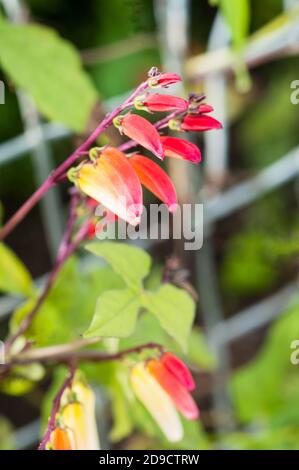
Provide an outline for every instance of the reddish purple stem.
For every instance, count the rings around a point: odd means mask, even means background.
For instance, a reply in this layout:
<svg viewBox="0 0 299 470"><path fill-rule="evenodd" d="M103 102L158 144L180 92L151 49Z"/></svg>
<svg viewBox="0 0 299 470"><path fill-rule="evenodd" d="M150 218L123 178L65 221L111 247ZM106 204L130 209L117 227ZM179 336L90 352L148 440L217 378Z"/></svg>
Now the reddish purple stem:
<svg viewBox="0 0 299 470"><path fill-rule="evenodd" d="M48 423L47 429L41 442L38 447L38 450L45 450L47 444L50 440L51 434L55 428L56 422L56 416L59 410L62 396L66 389L71 386L75 371L75 368L71 367L70 370L69 375L60 388L58 392L53 401L53 405Z"/></svg>

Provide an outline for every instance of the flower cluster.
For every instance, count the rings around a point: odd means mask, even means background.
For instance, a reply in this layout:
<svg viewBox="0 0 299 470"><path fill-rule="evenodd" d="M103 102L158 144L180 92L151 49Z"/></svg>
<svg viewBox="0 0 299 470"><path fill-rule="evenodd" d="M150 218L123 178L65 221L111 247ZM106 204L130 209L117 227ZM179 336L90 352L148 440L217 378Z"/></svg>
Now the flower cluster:
<svg viewBox="0 0 299 470"><path fill-rule="evenodd" d="M156 422L166 437L171 442L176 442L182 439L183 435L183 428L177 410L188 420L196 420L199 416L199 411L195 402L189 392L195 389L195 383L189 370L183 362L171 353L167 352L162 355L160 359L151 359L146 362L140 362L133 366L131 373L131 385L136 396L143 404Z"/></svg>
<svg viewBox="0 0 299 470"><path fill-rule="evenodd" d="M126 114L119 113L112 121L123 135L128 137L132 140L119 148L108 146L101 148L92 148L89 153L89 160L85 160L76 168L72 168L69 172L69 177L83 193L96 201L117 216L134 226L139 225L143 206L142 184L167 206L170 212L174 212L177 206L177 195L173 184L166 172L156 163L148 157L137 153L125 153L122 148L130 149L135 146L139 145L150 152L162 161L166 157L183 159L198 164L201 160L201 153L197 146L185 139L160 134L168 126L170 130L183 131L204 131L221 128L221 123L209 115L213 111L212 107L202 102L204 96L190 95L189 100L174 96L150 92L158 87L167 87L181 79L177 74L161 74L155 69L150 75L141 95L136 96L134 100L125 106L131 108L126 110ZM132 108L139 110L144 110L150 113L163 112L170 113L167 117L154 124L138 114L132 112Z"/></svg>
<svg viewBox="0 0 299 470"><path fill-rule="evenodd" d="M61 399L58 412L55 417L56 426L51 433L47 448L53 450L99 450L100 446L99 441L95 418L95 395L91 388L80 380L74 379L70 387L66 389Z"/></svg>

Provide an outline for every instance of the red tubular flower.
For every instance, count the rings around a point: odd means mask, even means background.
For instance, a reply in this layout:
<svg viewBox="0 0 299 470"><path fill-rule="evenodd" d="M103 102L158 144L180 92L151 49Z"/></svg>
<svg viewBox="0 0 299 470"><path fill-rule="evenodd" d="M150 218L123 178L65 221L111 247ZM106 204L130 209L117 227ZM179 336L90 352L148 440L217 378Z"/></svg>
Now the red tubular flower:
<svg viewBox="0 0 299 470"><path fill-rule="evenodd" d="M175 404L177 408L186 418L190 420L196 420L199 416L199 411L195 402L188 391L176 377L165 367L163 363L155 359L151 359L147 364L147 369L153 377L157 380L160 385L168 394L171 398Z"/></svg>
<svg viewBox="0 0 299 470"><path fill-rule="evenodd" d="M120 131L130 138L150 151L159 158L163 160L164 153L159 134L155 127L148 121L142 117L136 114L129 113L123 117L121 121Z"/></svg>
<svg viewBox="0 0 299 470"><path fill-rule="evenodd" d="M156 76L150 77L149 80L149 86L152 87L156 87L160 86L163 87L167 87L178 82L182 80L180 76L178 74L174 73L161 73Z"/></svg>
<svg viewBox="0 0 299 470"><path fill-rule="evenodd" d="M214 111L214 108L210 105L203 103L198 106L197 112L201 114L206 114Z"/></svg>
<svg viewBox="0 0 299 470"><path fill-rule="evenodd" d="M188 106L188 101L182 98L170 95L156 94L147 95L144 99L140 98L140 105L144 106L148 111L157 112L161 112L174 111L178 110L183 112L187 110ZM138 101L137 102L139 105Z"/></svg>
<svg viewBox="0 0 299 470"><path fill-rule="evenodd" d="M162 355L161 360L162 364L172 373L187 390L191 391L195 389L195 383L193 378L188 368L183 361L171 353L167 352Z"/></svg>
<svg viewBox="0 0 299 470"><path fill-rule="evenodd" d="M177 206L177 197L175 188L172 182L166 172L160 168L161 167L145 156L135 155L128 160L138 176L141 183L167 205L170 212L174 212Z"/></svg>
<svg viewBox="0 0 299 470"><path fill-rule="evenodd" d="M161 140L164 150L165 156L170 157L178 158L190 161L194 163L199 163L201 160L201 155L200 151L196 145L186 140L180 138L164 136L161 136Z"/></svg>
<svg viewBox="0 0 299 470"><path fill-rule="evenodd" d="M187 115L183 120L181 124L181 129L185 131L206 131L216 129L220 129L222 128L222 124L211 116L201 115Z"/></svg>

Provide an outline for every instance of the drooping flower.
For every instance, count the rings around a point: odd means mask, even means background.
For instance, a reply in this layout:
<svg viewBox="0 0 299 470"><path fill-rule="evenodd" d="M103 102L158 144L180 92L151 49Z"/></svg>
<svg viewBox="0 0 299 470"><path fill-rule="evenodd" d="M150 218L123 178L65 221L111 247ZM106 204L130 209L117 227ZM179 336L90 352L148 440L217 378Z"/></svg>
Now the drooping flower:
<svg viewBox="0 0 299 470"><path fill-rule="evenodd" d="M197 406L186 387L180 382L177 378L161 361L155 359L151 359L147 364L147 369L150 373L158 382L161 386L168 394L171 397L177 408L186 418L190 420L196 420L199 416L199 412Z"/></svg>
<svg viewBox="0 0 299 470"><path fill-rule="evenodd" d="M149 78L148 83L150 87L155 88L160 86L165 88L182 80L180 76L178 74L174 73L161 73L157 72L156 75L154 74Z"/></svg>
<svg viewBox="0 0 299 470"><path fill-rule="evenodd" d="M177 207L177 197L175 188L167 173L157 164L145 156L135 155L129 159L129 161L138 176L141 183L143 185L167 205L170 212L174 212Z"/></svg>
<svg viewBox="0 0 299 470"><path fill-rule="evenodd" d="M69 386L65 388L60 399L58 411L55 411L55 427L52 431L48 442L45 448L53 450L99 450L100 446L95 417L95 395L91 388L76 375Z"/></svg>
<svg viewBox="0 0 299 470"><path fill-rule="evenodd" d="M50 436L50 444L52 449L55 450L75 450L75 446L74 437L72 432L70 429L66 428L57 427L57 428L53 430Z"/></svg>
<svg viewBox="0 0 299 470"><path fill-rule="evenodd" d="M83 404L78 401L74 401L69 403L65 405L61 412L61 418L63 423L65 427L69 428L72 432L74 437L75 449L78 450L89 450L88 433L88 422L86 417L85 410Z"/></svg>
<svg viewBox="0 0 299 470"><path fill-rule="evenodd" d="M136 109L144 109L151 112L160 112L175 111L177 110L183 112L187 110L188 106L188 101L182 98L170 95L160 94L151 94L144 97L138 97L135 102Z"/></svg>
<svg viewBox="0 0 299 470"><path fill-rule="evenodd" d="M197 146L191 142L177 137L161 136L161 140L164 150L165 156L178 158L190 161L194 163L199 163L201 160L201 153Z"/></svg>
<svg viewBox="0 0 299 470"><path fill-rule="evenodd" d="M217 129L221 129L222 125L219 121L214 118L210 116L204 115L192 115L188 114L190 115L185 116L180 126L181 130L188 131L205 131Z"/></svg>
<svg viewBox="0 0 299 470"><path fill-rule="evenodd" d="M142 189L138 178L132 167L123 153L112 147L108 147L102 153L98 159L94 162L86 163L79 169L76 182L79 188L87 195L102 204L108 209L129 223L135 226L140 222L142 207Z"/></svg>
<svg viewBox="0 0 299 470"><path fill-rule="evenodd" d="M159 426L169 440L174 442L181 439L183 432L178 416L174 412L173 406L184 415L189 420L196 420L199 416L199 410L189 391L194 389L195 385L192 376L187 367L182 361L171 353L165 353L158 359L150 359L146 363L142 362L136 364L131 370L131 383L134 393L147 409Z"/></svg>
<svg viewBox="0 0 299 470"><path fill-rule="evenodd" d="M116 118L115 123L119 128L120 132L124 134L145 148L150 151L159 158L163 160L164 154L163 147L162 147L159 134L155 127L146 119L136 114L129 113L124 116Z"/></svg>
<svg viewBox="0 0 299 470"><path fill-rule="evenodd" d="M193 378L188 368L183 361L173 354L169 352L167 352L162 355L161 360L162 364L176 377L187 390L191 391L195 389L195 383Z"/></svg>
<svg viewBox="0 0 299 470"><path fill-rule="evenodd" d="M143 363L138 363L132 368L130 377L132 388L136 396L142 403L154 419L166 437L171 442L176 442L181 440L183 436L183 428L173 402L165 391L148 371Z"/></svg>
<svg viewBox="0 0 299 470"><path fill-rule="evenodd" d="M72 390L75 394L77 399L81 403L83 404L84 408L85 417L87 425L87 441L89 450L96 450L100 449L100 445L95 415L95 395L92 389L86 384L79 380L75 380L72 384Z"/></svg>

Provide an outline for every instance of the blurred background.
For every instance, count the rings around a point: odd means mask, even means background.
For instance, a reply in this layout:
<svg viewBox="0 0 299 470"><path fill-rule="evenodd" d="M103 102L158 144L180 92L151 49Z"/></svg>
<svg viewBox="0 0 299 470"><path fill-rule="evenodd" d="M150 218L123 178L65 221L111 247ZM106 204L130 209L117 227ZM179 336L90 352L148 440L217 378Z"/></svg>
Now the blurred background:
<svg viewBox="0 0 299 470"><path fill-rule="evenodd" d="M198 300L197 326L202 335L194 338L198 367L196 374L199 386L197 399L202 413L201 425L189 425L181 448L299 449L299 369L290 362L291 342L299 338L299 307L298 284L299 260L299 105L291 101L292 82L299 79L299 2L290 0L223 0L86 0L82 2L67 0L1 0L0 5L3 16L15 23L36 23L53 29L77 49L97 95L97 102L84 126L75 116L80 106L66 101L60 107L72 109L66 119L53 119L49 104L48 121L41 112L38 100L34 103L24 92L22 79L38 80L41 64L33 53L29 70L25 70L21 55L16 55L10 75L0 68L0 78L5 84L5 105L0 105L0 185L1 217L7 219L38 186L53 167L64 158L84 136L95 127L100 118L142 80L153 65L182 75L184 81L175 91L185 97L190 92L207 93L207 102L215 108L214 116L224 124L224 131L207 133L195 140L203 152L203 161L197 168L176 160L168 169L177 189L180 202L204 202L204 245L200 251L185 252L180 244L162 243L147 245L158 264L168 264L174 278L186 270ZM68 196L66 186L51 192L8 238L7 242L27 266L38 283L50 268L63 229ZM28 386L30 380L19 377L14 383L6 384L0 395L0 448L34 448L39 438L39 410L44 390L49 389L47 380L39 387ZM103 396L99 413L106 448L165 448L165 442L152 440L144 429L133 429L126 423L107 438L111 415ZM4 295L0 297L0 338L5 336L10 315L20 302L15 297ZM60 64L61 88L75 86L76 77L70 76L67 62ZM40 44L42 53L48 61L50 74L53 54L47 58L47 44ZM60 93L59 82L49 89L49 96ZM23 48L30 54L30 42L24 37ZM6 48L0 28L0 48ZM4 54L0 61L10 62Z"/></svg>

